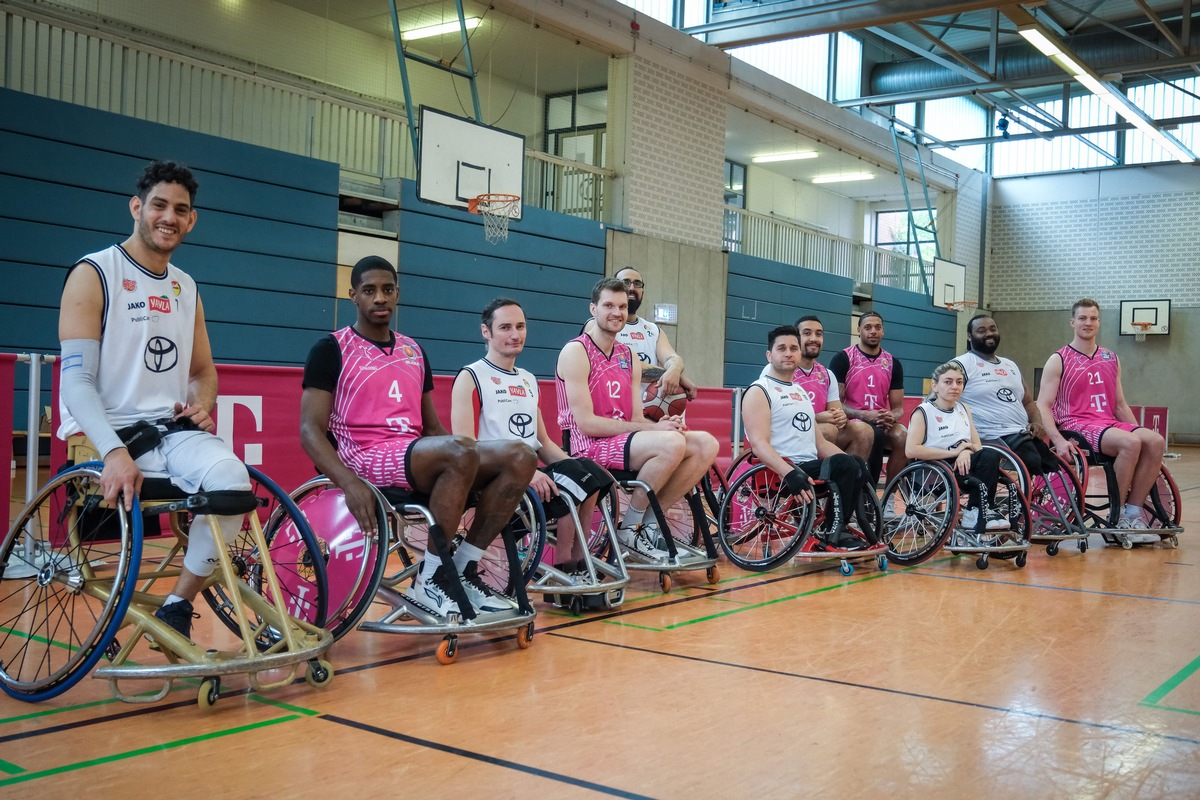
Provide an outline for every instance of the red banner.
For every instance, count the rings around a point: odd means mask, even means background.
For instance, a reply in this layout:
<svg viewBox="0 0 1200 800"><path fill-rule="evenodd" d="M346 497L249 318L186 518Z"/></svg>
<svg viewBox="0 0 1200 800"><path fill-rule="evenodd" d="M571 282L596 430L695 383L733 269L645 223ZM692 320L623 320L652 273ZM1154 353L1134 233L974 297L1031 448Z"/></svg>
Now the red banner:
<svg viewBox="0 0 1200 800"><path fill-rule="evenodd" d="M1167 438L1168 430L1168 407L1145 406L1142 417L1142 422L1143 426L1155 431L1165 439Z"/></svg>
<svg viewBox="0 0 1200 800"><path fill-rule="evenodd" d="M213 416L217 425L217 434L232 447L236 456L247 464L258 468L288 492L317 475L314 466L301 447L299 436L303 368L217 364L219 393Z"/></svg>
<svg viewBox="0 0 1200 800"><path fill-rule="evenodd" d="M3 529L6 533L11 518L10 500L14 487L15 471L9 467L14 464L13 457L14 375L17 355L8 353L0 353L0 463L8 474L8 486L0 495L0 517L4 522ZM24 486L17 491L24 497Z"/></svg>

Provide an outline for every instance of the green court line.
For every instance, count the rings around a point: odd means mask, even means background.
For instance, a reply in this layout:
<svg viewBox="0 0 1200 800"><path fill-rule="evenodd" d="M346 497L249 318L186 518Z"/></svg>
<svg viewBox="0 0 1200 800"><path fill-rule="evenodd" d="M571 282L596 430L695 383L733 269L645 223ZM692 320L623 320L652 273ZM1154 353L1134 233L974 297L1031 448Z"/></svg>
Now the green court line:
<svg viewBox="0 0 1200 800"><path fill-rule="evenodd" d="M658 632L664 632L669 628L640 625L635 624L618 620L602 620L603 623L628 628Z"/></svg>
<svg viewBox="0 0 1200 800"><path fill-rule="evenodd" d="M1168 695L1200 669L1200 657L1197 657L1143 699L1139 704L1141 706L1158 708L1167 710L1200 715L1200 711L1183 709L1160 705L1161 701Z"/></svg>
<svg viewBox="0 0 1200 800"><path fill-rule="evenodd" d="M36 635L30 635L22 631L7 627L0 626L0 631L25 639L28 641L44 644L64 649L78 649L77 646L73 646L67 643L60 642Z"/></svg>
<svg viewBox="0 0 1200 800"><path fill-rule="evenodd" d="M1138 704L1142 706L1162 710L1200 716L1200 710L1178 708L1171 706L1149 704L1144 702Z"/></svg>
<svg viewBox="0 0 1200 800"><path fill-rule="evenodd" d="M886 577L888 573L883 572L850 581L844 581L793 595L774 599L721 612L666 626L666 630L671 630L685 626L717 619L738 613L779 603L817 594L855 584Z"/></svg>
<svg viewBox="0 0 1200 800"><path fill-rule="evenodd" d="M321 714L322 712L297 706L287 703L269 698L255 692L251 692L248 696L250 700L269 706L307 716L316 716Z"/></svg>
<svg viewBox="0 0 1200 800"><path fill-rule="evenodd" d="M0 760L0 772L12 775L19 774L25 772L25 769L6 761Z"/></svg>
<svg viewBox="0 0 1200 800"><path fill-rule="evenodd" d="M289 715L283 717L230 729L123 752L21 775L7 780L0 780L0 787L7 786L105 764L210 740L263 728L271 725L303 718L296 715Z"/></svg>
<svg viewBox="0 0 1200 800"><path fill-rule="evenodd" d="M121 701L115 698L110 698L104 700L92 701L69 706L28 713L0 719L0 725L45 717L67 712L116 703Z"/></svg>

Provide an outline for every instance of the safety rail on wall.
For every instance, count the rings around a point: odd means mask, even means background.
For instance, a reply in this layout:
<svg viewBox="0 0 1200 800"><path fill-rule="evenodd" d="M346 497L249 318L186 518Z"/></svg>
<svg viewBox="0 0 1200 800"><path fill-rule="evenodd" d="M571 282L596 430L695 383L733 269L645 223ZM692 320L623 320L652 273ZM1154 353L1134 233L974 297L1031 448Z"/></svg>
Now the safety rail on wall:
<svg viewBox="0 0 1200 800"><path fill-rule="evenodd" d="M916 258L830 234L766 215L726 206L724 217L724 248L730 251L851 278L856 285L876 283L920 293L925 292L921 266Z"/></svg>
<svg viewBox="0 0 1200 800"><path fill-rule="evenodd" d="M604 199L609 195L608 188L610 182L616 175L615 171L535 151L527 150L525 154L525 205L540 208L595 221L604 221Z"/></svg>

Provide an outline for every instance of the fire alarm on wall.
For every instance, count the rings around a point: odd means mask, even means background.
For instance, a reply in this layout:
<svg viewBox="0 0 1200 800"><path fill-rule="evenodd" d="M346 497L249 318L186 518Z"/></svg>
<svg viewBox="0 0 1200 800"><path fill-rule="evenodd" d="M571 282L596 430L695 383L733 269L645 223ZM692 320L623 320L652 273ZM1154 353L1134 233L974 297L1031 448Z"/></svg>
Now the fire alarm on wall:
<svg viewBox="0 0 1200 800"><path fill-rule="evenodd" d="M640 31L640 24L635 20L630 21L630 27L632 31L636 33L636 32Z"/></svg>

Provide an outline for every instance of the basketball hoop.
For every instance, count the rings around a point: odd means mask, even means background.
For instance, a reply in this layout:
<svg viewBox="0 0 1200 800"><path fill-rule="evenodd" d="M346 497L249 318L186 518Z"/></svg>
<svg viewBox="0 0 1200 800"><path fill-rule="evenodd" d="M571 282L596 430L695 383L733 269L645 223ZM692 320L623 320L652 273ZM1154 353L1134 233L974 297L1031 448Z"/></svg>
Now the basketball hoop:
<svg viewBox="0 0 1200 800"><path fill-rule="evenodd" d="M509 220L516 217L521 199L519 195L491 193L493 194L482 194L468 200L468 212L482 216L484 224L485 239L494 245L507 240Z"/></svg>
<svg viewBox="0 0 1200 800"><path fill-rule="evenodd" d="M946 303L946 309L953 312L962 312L978 307L978 301L959 301L959 302Z"/></svg>
<svg viewBox="0 0 1200 800"><path fill-rule="evenodd" d="M1135 322L1130 323L1138 329L1135 333L1135 342L1141 342L1145 341L1146 333L1153 324L1150 322Z"/></svg>

